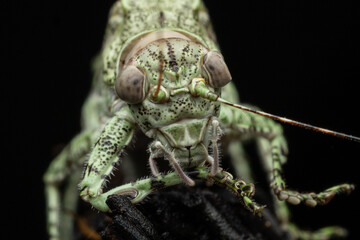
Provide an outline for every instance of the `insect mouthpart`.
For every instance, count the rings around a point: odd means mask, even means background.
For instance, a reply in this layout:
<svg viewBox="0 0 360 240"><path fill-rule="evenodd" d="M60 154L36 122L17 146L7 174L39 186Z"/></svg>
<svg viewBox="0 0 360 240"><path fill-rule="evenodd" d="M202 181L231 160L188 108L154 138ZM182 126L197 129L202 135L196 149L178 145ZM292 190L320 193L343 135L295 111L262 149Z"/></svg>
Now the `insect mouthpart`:
<svg viewBox="0 0 360 240"><path fill-rule="evenodd" d="M167 159L170 163L174 161L179 164L182 168L192 168L198 166L204 162L205 162L208 157L208 151L204 144L202 143L196 145L190 146L186 146L181 148L177 147L173 148L165 145L158 141L155 141L152 146L152 150L150 158L158 158L163 157Z"/></svg>

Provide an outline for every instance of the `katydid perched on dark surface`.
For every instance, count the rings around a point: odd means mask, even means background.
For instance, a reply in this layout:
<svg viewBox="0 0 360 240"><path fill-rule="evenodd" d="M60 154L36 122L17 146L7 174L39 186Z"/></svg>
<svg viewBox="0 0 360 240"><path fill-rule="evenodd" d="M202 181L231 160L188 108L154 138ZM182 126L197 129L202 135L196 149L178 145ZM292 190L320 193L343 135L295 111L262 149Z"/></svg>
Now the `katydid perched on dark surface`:
<svg viewBox="0 0 360 240"><path fill-rule="evenodd" d="M51 164L44 177L48 207L48 231L51 239L65 239L71 228L71 221L63 221L61 195L57 185L70 175L74 188L80 176L81 166L85 163L79 187L81 198L99 210L105 212L111 211L105 200L111 195L129 195L133 203L139 202L154 190L182 183L192 187L196 184L195 180L204 180L218 183L225 186L235 193L250 211L260 215L264 207L253 200L254 185L241 179L252 180L251 172L247 171L247 161L240 141L253 140L257 143L264 168L267 172L271 187L278 198L294 205L302 203L312 207L329 202L335 194L344 192L349 193L355 187L350 184L342 184L327 189L319 193L301 193L288 189L281 174L288 150L281 125L272 119L297 125L359 142L359 138L305 124L263 112L252 107L240 105L237 92L231 80L231 75L217 44L206 9L201 1L116 1L111 10L102 50L94 63L94 73L93 88L83 107L83 131L76 136ZM149 146L149 165L153 176L115 187L106 192L103 191L113 172L124 156L125 148L131 143L136 129L140 129L145 135L154 140ZM219 166L220 159L218 145L219 140L232 142L229 152L233 159L236 178ZM285 205L276 202L275 209L277 216L283 224L284 231L289 231L296 237L303 237L301 230L288 226L288 213ZM329 238L334 235L343 235L344 231L338 227L323 228L311 236L321 239ZM72 193L73 189L65 190L64 205L71 210L75 210L77 199ZM165 158L174 172L162 174L156 162Z"/></svg>

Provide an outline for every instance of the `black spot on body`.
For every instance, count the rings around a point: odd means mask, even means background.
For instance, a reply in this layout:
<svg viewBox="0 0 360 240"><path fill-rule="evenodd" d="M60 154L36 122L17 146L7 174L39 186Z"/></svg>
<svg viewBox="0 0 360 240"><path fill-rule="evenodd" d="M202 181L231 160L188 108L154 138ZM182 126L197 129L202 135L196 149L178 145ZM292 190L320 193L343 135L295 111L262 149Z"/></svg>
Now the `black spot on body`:
<svg viewBox="0 0 360 240"><path fill-rule="evenodd" d="M252 201L249 205L251 209L255 209L255 206L253 202Z"/></svg>
<svg viewBox="0 0 360 240"><path fill-rule="evenodd" d="M160 10L159 17L159 22L161 27L163 27L165 18L164 17L164 13L161 11Z"/></svg>
<svg viewBox="0 0 360 240"><path fill-rule="evenodd" d="M178 65L174 52L174 50L170 42L168 41L166 41L166 42L168 49L168 55L170 59L169 64L170 69L174 72L177 73L179 69L178 66Z"/></svg>
<svg viewBox="0 0 360 240"><path fill-rule="evenodd" d="M273 175L276 176L274 177L281 176L282 173L280 169L273 169Z"/></svg>
<svg viewBox="0 0 360 240"><path fill-rule="evenodd" d="M193 170L195 171L187 172L187 175L190 177L194 177L194 178L198 176L200 173L201 172L197 170Z"/></svg>
<svg viewBox="0 0 360 240"><path fill-rule="evenodd" d="M91 164L88 169L88 177L89 175L92 170L93 164Z"/></svg>
<svg viewBox="0 0 360 240"><path fill-rule="evenodd" d="M139 79L134 79L133 84L134 86L138 84L140 81Z"/></svg>
<svg viewBox="0 0 360 240"><path fill-rule="evenodd" d="M157 189L163 187L165 184L165 182L160 180L155 180L151 179L151 189Z"/></svg>
<svg viewBox="0 0 360 240"><path fill-rule="evenodd" d="M250 186L245 186L241 189L244 191L249 191L251 189Z"/></svg>

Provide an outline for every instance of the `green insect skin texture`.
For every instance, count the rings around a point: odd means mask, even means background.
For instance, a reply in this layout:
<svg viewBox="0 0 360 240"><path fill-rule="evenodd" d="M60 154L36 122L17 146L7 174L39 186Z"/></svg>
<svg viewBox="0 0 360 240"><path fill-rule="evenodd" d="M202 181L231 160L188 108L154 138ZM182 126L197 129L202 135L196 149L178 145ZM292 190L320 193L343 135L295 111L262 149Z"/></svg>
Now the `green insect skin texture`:
<svg viewBox="0 0 360 240"><path fill-rule="evenodd" d="M293 205L302 202L310 206L327 203L336 193L349 192L353 189L353 185L343 184L330 188L318 194L312 193L300 193L285 189L286 184L281 176L282 166L286 161L287 144L281 126L271 120L256 115L235 110L201 98L197 98L186 92L172 95L166 104L156 104L148 97L139 104L128 104L117 98L113 88L118 74L120 74L119 64L128 64L129 62L122 63L121 55L126 53L141 36L160 30L175 31L188 36L192 41L180 39L169 39L150 44L130 61L142 69L147 76L146 80L149 88L156 85L161 75L162 83L169 91L188 86L193 78L204 75L201 64L202 58L208 51L219 51L205 8L200 1L180 1L176 2L162 1L153 5L140 1L124 1L115 3L110 13L102 52L93 63L94 73L93 88L83 107L83 131L77 135L51 164L44 177L48 208L48 231L51 239L61 239L70 227L60 223L64 217L61 213L60 193L57 187L64 179L71 175L74 179L69 182L75 182L76 175L70 166L80 167L86 159L85 169L79 187L82 199L89 202L102 211L108 211L104 199L107 195L102 189L122 155L125 148L131 141L137 125L146 135L160 142L164 148L162 155L171 150L169 145L178 149L188 146L201 146L191 151L195 161L189 161L181 150L176 150L173 156L164 156L169 159L181 160L179 164L181 168L187 170L187 165L191 162L189 169L203 165L206 161L208 148L214 148L221 134L236 140L255 139L262 155L264 168L268 170L273 190L280 200L285 200ZM229 101L237 103L239 101L234 85L230 83L222 89L212 89L215 93L221 94ZM247 164L243 156L233 154L235 163L243 162L235 166L236 175L251 180L251 173L243 170ZM76 209L70 188L65 194L63 203L70 209ZM278 217L287 223L288 214L285 206L278 206L277 211ZM134 186L124 185L109 192L133 193ZM170 185L181 182L176 175L167 175ZM322 231L326 237L339 232L338 228L332 228L331 231ZM246 206L251 206L252 200L247 195L244 199ZM147 182L144 191L148 194L153 190ZM231 151L240 151L241 145L235 145ZM137 192L143 182L138 182L135 186ZM220 124L219 130L213 125L214 121ZM159 150L153 145L153 154ZM156 69L163 64L162 71ZM185 122L180 122L185 119L191 119ZM90 157L85 157L90 151ZM80 170L74 170L79 174Z"/></svg>

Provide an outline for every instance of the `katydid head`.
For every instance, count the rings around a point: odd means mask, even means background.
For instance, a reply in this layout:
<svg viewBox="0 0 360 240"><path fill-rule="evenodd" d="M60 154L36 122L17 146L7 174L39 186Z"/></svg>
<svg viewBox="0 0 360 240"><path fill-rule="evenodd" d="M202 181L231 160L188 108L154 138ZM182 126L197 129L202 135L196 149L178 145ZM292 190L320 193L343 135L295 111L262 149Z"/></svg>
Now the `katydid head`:
<svg viewBox="0 0 360 240"><path fill-rule="evenodd" d="M171 152L179 162L183 162L184 167L197 166L209 156L208 149L211 140L217 133L211 123L220 113L219 103L196 97L191 92L192 79L200 77L207 80L210 90L220 95L221 88L231 80L231 76L222 56L219 52L207 49L202 43L188 39L176 38L161 38L149 43L123 62L117 78L115 86L116 92L121 99L127 102L141 130L148 136L161 143L165 147L161 149L154 147L153 152Z"/></svg>
<svg viewBox="0 0 360 240"><path fill-rule="evenodd" d="M194 77L202 77L215 89L225 86L231 79L230 73L221 54L217 51L207 49L200 40L191 35L175 31L166 30L162 30L139 36L126 43L119 56L116 76L115 89L118 96L123 100L130 104L139 104L147 97L152 101L156 103L164 103L169 101L170 93L171 92L188 86Z"/></svg>

